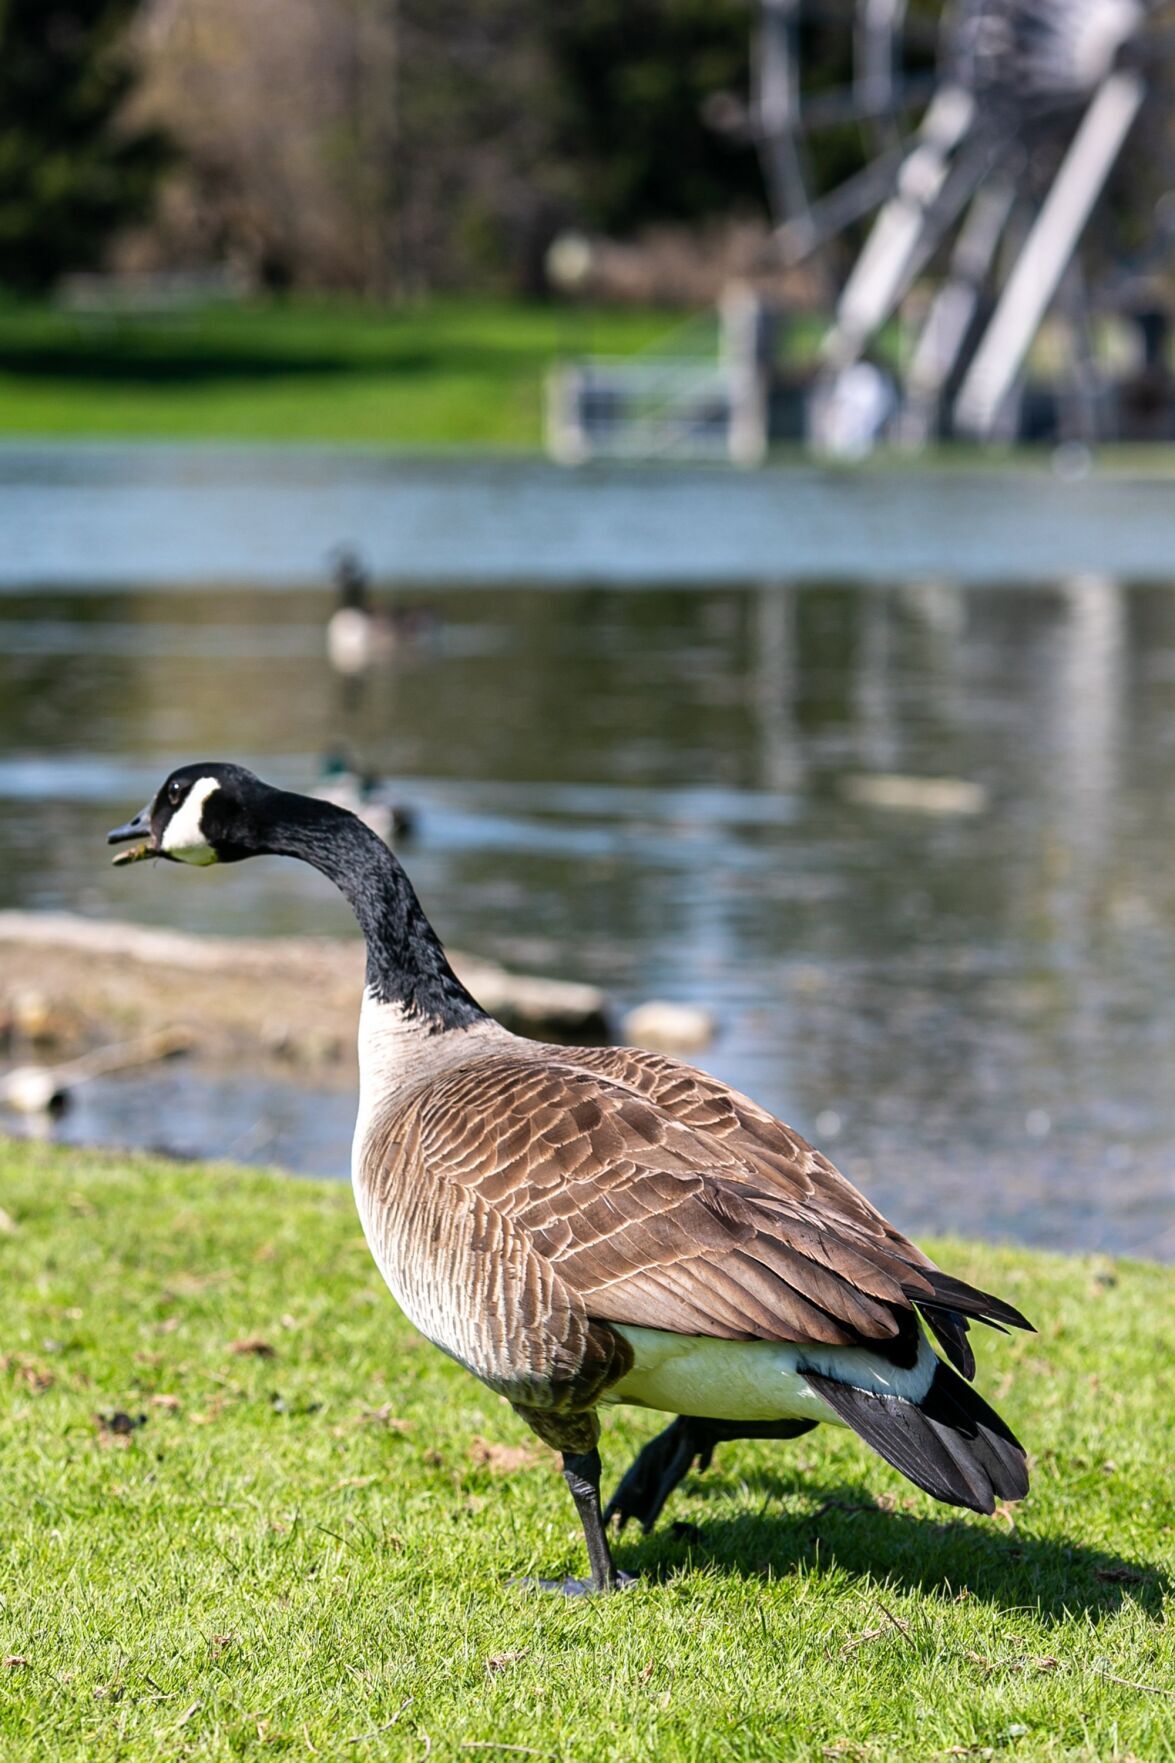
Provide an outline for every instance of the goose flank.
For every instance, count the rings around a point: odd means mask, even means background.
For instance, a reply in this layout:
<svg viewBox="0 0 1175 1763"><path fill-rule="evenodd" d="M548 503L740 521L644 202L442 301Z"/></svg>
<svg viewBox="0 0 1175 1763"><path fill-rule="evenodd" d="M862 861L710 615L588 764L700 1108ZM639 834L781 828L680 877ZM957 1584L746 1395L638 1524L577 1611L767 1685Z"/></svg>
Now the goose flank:
<svg viewBox="0 0 1175 1763"><path fill-rule="evenodd" d="M542 1583L570 1592L601 1591L625 1583L612 1558L606 1526L636 1518L647 1533L680 1480L731 1438L794 1438L822 1421L848 1427L917 1486L943 1502L984 1512L1028 1490L1024 1449L974 1389L969 1324L1030 1328L1017 1309L944 1273L882 1216L827 1159L743 1094L671 1058L627 1048L568 1049L518 1038L488 1016L458 981L399 861L368 827L339 805L274 789L238 765L207 761L172 772L149 805L107 839L127 846L115 863L156 858L204 867L272 853L306 861L334 882L351 904L366 940L367 970L359 1029L360 1095L353 1151L353 1185L366 1238L383 1277L406 1315L425 1336L510 1402L523 1420L557 1451L586 1536L590 1578ZM640 1453L602 1511L598 1409L613 1402L637 1403L676 1416Z"/></svg>

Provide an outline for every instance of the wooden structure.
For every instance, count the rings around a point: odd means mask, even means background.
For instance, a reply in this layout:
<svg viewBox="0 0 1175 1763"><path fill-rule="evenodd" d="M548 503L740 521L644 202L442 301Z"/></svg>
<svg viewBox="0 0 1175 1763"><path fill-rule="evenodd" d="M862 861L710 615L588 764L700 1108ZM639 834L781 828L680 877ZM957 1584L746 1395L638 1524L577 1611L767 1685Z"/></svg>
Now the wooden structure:
<svg viewBox="0 0 1175 1763"><path fill-rule="evenodd" d="M839 241L854 224L873 217L838 295L812 408L812 439L835 445L845 398L857 397L858 373L917 281L932 287L896 387L889 432L913 444L941 434L988 440L1024 432L1019 397L1029 350L1049 313L1063 325L1067 339L1064 378L1073 427L1089 439L1123 425L1094 365L1093 320L1110 306L1139 306L1120 267L1082 256L1092 217L1118 167L1129 165L1131 196L1149 204L1150 260L1133 265L1132 285L1161 270L1173 220L1169 75L1175 38L1170 0L947 0L936 20L898 0L857 0L848 9L824 0L759 0L751 102L741 125L757 139L776 221L778 255L792 264ZM855 123L864 147L861 168L830 191L813 189L808 150L814 133ZM840 89L811 90L805 44L814 29L843 30L849 12L851 81Z"/></svg>

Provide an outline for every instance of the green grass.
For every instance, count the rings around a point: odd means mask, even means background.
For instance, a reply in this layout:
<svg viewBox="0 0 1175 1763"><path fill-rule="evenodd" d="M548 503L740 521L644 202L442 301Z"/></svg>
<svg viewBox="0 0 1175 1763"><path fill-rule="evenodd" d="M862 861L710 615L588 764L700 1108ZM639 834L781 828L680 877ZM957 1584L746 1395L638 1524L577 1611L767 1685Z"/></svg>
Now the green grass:
<svg viewBox="0 0 1175 1763"><path fill-rule="evenodd" d="M646 1580L613 1599L566 1602L509 1587L513 1574L583 1571L582 1539L558 1473L505 1406L411 1332L374 1274L345 1189L250 1172L0 1144L0 1200L13 1228L0 1234L0 1735L4 1759L356 1758L756 1759L1135 1758L1152 1763L1175 1757L1175 1638L1162 1607L1173 1560L1171 1270L953 1244L951 1267L1008 1294L1042 1325L1037 1337L982 1340L982 1381L1032 1447L1034 1491L1017 1511L986 1520L937 1508L847 1435L826 1428L792 1444L722 1446L709 1474L688 1480L652 1540L624 1537L618 1557ZM610 1482L656 1420L628 1412L605 1429L604 1454ZM120 1412L147 1420L124 1437L99 1418ZM272 1356L232 1350L248 1339L272 1346Z"/></svg>
<svg viewBox="0 0 1175 1763"><path fill-rule="evenodd" d="M444 298L388 309L358 302L293 299L195 310L168 316L96 316L0 301L0 438L42 438L315 443L536 452L542 445L544 378L553 362L582 354L627 355L647 349L715 357L716 321L707 314ZM917 456L881 449L867 465L874 470L1005 470L1009 464L1047 463L1048 448L988 449L955 443ZM1175 470L1175 450L1168 446L1115 446L1098 449L1098 467L1131 476L1170 476ZM812 364L822 325L814 315L791 326L786 343L792 367ZM806 459L801 447L786 444L772 455L782 465Z"/></svg>
<svg viewBox="0 0 1175 1763"><path fill-rule="evenodd" d="M646 347L680 325L680 315L622 310L577 311L551 306L436 301L403 309L301 302L214 308L163 318L86 318L45 307L0 306L0 434L468 446L535 449L541 442L543 376L554 358L586 350L623 354Z"/></svg>

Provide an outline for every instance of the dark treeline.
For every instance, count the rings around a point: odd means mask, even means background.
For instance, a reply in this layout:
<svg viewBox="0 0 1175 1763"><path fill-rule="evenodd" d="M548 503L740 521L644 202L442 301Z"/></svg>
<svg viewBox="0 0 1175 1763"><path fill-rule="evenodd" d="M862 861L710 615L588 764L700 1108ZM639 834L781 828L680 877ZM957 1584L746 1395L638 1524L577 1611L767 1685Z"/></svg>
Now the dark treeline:
<svg viewBox="0 0 1175 1763"><path fill-rule="evenodd" d="M100 257L112 232L149 214L157 186L172 159L166 137L158 128L133 125L126 111L137 81L131 31L141 0L0 0L0 285L31 292L50 284L64 268L88 266Z"/></svg>
<svg viewBox="0 0 1175 1763"><path fill-rule="evenodd" d="M715 94L747 92L751 11L745 0L408 0L0 0L0 150L0 282L43 287L64 270L90 267L117 237L122 261L154 266L233 262L259 285L355 290L380 295L477 285L535 291L551 237L571 226L625 237L650 222L686 222L763 212L762 189L754 151L709 126L704 115Z"/></svg>
<svg viewBox="0 0 1175 1763"><path fill-rule="evenodd" d="M746 92L750 14L743 0L447 0L153 0L146 35L148 114L177 134L187 170L172 182L160 222L173 249L237 253L265 283L352 288L379 294L488 283L533 290L541 283L544 250L555 233L571 225L625 235L650 220L693 219L762 203L756 156L706 127L702 107L721 88Z"/></svg>

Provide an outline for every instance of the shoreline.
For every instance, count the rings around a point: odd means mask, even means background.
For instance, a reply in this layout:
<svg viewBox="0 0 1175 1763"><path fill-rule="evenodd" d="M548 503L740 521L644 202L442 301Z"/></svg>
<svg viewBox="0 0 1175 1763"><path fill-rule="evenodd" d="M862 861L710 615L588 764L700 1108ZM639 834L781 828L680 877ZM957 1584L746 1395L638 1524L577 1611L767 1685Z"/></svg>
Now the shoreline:
<svg viewBox="0 0 1175 1763"><path fill-rule="evenodd" d="M354 1085L357 1069L355 1041L363 985L364 953L362 939L292 937L235 939L157 929L122 921L92 920L74 914L0 911L0 947L4 970L0 1023L7 1012L11 1062L72 1058L132 1037L185 1036L185 1053L205 1068L241 1067L327 1088ZM600 1042L617 1032L617 1012L605 993L591 985L517 973L461 951L448 951L454 970L487 1010L516 1032L538 1038ZM160 974L182 976L182 986L160 986Z"/></svg>

